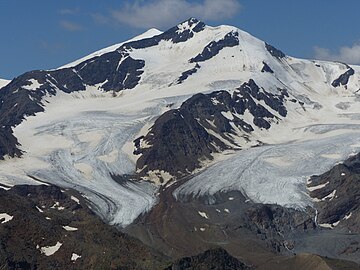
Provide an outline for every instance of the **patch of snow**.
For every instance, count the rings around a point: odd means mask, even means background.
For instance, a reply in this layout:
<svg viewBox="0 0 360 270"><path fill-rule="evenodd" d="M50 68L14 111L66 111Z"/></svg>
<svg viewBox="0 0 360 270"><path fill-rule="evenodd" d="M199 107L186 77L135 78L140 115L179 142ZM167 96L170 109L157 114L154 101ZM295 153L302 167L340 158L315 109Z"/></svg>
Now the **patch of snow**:
<svg viewBox="0 0 360 270"><path fill-rule="evenodd" d="M78 204L80 204L80 200L76 197L74 196L69 197L72 198L70 199L74 201Z"/></svg>
<svg viewBox="0 0 360 270"><path fill-rule="evenodd" d="M206 229L202 227L200 229L201 232L204 232Z"/></svg>
<svg viewBox="0 0 360 270"><path fill-rule="evenodd" d="M36 205L36 209L41 213L45 212L40 208L37 206Z"/></svg>
<svg viewBox="0 0 360 270"><path fill-rule="evenodd" d="M215 121L213 120L206 119L206 120L212 127L216 128Z"/></svg>
<svg viewBox="0 0 360 270"><path fill-rule="evenodd" d="M228 200L231 201L235 199L233 197L229 197Z"/></svg>
<svg viewBox="0 0 360 270"><path fill-rule="evenodd" d="M226 208L225 207L224 212L229 213L230 213L230 210Z"/></svg>
<svg viewBox="0 0 360 270"><path fill-rule="evenodd" d="M319 225L320 227L333 229L335 227L340 223L340 220L331 224L326 223L320 224Z"/></svg>
<svg viewBox="0 0 360 270"><path fill-rule="evenodd" d="M7 191L11 189L11 187L7 187L3 185L0 185L0 188L6 190Z"/></svg>
<svg viewBox="0 0 360 270"><path fill-rule="evenodd" d="M211 97L211 100L213 104L213 105L217 106L215 105L221 104L217 99L213 97L212 99Z"/></svg>
<svg viewBox="0 0 360 270"><path fill-rule="evenodd" d="M332 224L334 227L338 225L340 222L340 220Z"/></svg>
<svg viewBox="0 0 360 270"><path fill-rule="evenodd" d="M331 201L332 200L335 198L336 190L334 190L334 191L320 200L324 201L328 199Z"/></svg>
<svg viewBox="0 0 360 270"><path fill-rule="evenodd" d="M221 114L226 118L229 120L233 120L234 118L234 117L231 112L227 111L228 112L222 111Z"/></svg>
<svg viewBox="0 0 360 270"><path fill-rule="evenodd" d="M27 90L31 90L33 91L38 89L43 85L41 84L36 80L34 79L31 79L27 82L30 82L30 85L25 85L21 87Z"/></svg>
<svg viewBox="0 0 360 270"><path fill-rule="evenodd" d="M52 255L58 251L62 245L62 243L58 242L53 246L49 246L41 247L40 249L41 253L42 253L47 256L51 256Z"/></svg>
<svg viewBox="0 0 360 270"><path fill-rule="evenodd" d="M61 204L59 202L55 202L53 206L51 206L52 209L63 210L66 208L64 207L59 205Z"/></svg>
<svg viewBox="0 0 360 270"><path fill-rule="evenodd" d="M204 212L198 211L198 214L202 217L206 219L209 219L209 217L206 212Z"/></svg>
<svg viewBox="0 0 360 270"><path fill-rule="evenodd" d="M345 173L341 173L341 176L345 176L346 174Z"/></svg>
<svg viewBox="0 0 360 270"><path fill-rule="evenodd" d="M78 259L82 257L81 256L75 253L72 253L71 260L71 261L75 261L74 262Z"/></svg>
<svg viewBox="0 0 360 270"><path fill-rule="evenodd" d="M147 180L152 182L156 184L157 185L164 185L168 183L173 177L171 174L163 170L152 170L147 173L148 176L143 177L143 180Z"/></svg>
<svg viewBox="0 0 360 270"><path fill-rule="evenodd" d="M352 212L351 212L343 218L346 219L344 220L348 220L352 215Z"/></svg>
<svg viewBox="0 0 360 270"><path fill-rule="evenodd" d="M317 224L321 227L326 228L331 228L332 229L333 228L333 224L323 223L321 224Z"/></svg>
<svg viewBox="0 0 360 270"><path fill-rule="evenodd" d="M329 181L327 182L326 183L315 186L310 187L306 188L311 192L316 190L321 189L328 185L329 183Z"/></svg>
<svg viewBox="0 0 360 270"><path fill-rule="evenodd" d="M0 220L2 224L5 223L6 223L12 220L13 218L14 217L6 213L0 213Z"/></svg>
<svg viewBox="0 0 360 270"><path fill-rule="evenodd" d="M63 228L67 231L76 231L79 229L74 227L68 226L63 226Z"/></svg>
<svg viewBox="0 0 360 270"><path fill-rule="evenodd" d="M59 202L55 202L50 208L54 209L60 206L60 203Z"/></svg>

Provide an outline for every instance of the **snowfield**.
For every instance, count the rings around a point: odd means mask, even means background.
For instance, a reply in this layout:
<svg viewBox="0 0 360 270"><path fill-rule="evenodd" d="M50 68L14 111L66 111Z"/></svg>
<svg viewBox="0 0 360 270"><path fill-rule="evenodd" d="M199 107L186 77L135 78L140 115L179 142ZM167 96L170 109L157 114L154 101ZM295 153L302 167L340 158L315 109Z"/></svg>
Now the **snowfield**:
<svg viewBox="0 0 360 270"><path fill-rule="evenodd" d="M208 163L208 168L197 173L195 177L174 191L174 196L214 194L219 191L240 190L253 202L275 203L290 207L303 208L313 203L307 194L306 181L311 175L322 173L354 153L360 152L360 97L356 92L360 87L359 67L352 67L356 73L351 77L347 86L334 87L330 84L348 69L345 64L304 60L288 57L281 59L273 58L266 49L263 42L240 30L229 26L208 27L186 42L174 44L170 41L161 41L158 46L134 50L129 53L132 58L145 60L144 72L139 83L134 89L122 91L115 97L91 85L84 91L67 94L58 91L57 96L47 97L45 111L29 117L14 129L14 134L18 139L25 154L20 158L7 158L0 162L0 183L9 186L20 184L38 184L49 183L78 190L91 203L91 207L105 220L112 224L128 226L141 214L149 210L157 201L158 185L145 181L123 181L113 176L135 173L135 162L138 157L133 155L132 141L147 131L157 117L167 110L179 107L184 100L199 92L208 93L215 90L226 90L232 92L243 83L251 79L269 92L278 93L278 89L286 88L291 96L304 103L301 105L287 102L288 116L268 130L255 129L248 144L242 141L242 150L216 156L213 162ZM216 56L198 64L202 67L181 84L175 84L180 75L194 66L188 60L200 53L209 42L223 38L229 31L238 31L240 45L222 49ZM82 61L118 48L118 44L65 66L74 66ZM264 60L276 74L260 72ZM152 30L144 35L151 36L161 33L156 30ZM247 120L252 124L253 116L246 114ZM261 141L263 145L252 147L256 141ZM33 90L39 85L33 84L28 90ZM205 218L206 213L198 213Z"/></svg>
<svg viewBox="0 0 360 270"><path fill-rule="evenodd" d="M0 88L4 87L5 86L9 83L10 83L10 80L0 79Z"/></svg>

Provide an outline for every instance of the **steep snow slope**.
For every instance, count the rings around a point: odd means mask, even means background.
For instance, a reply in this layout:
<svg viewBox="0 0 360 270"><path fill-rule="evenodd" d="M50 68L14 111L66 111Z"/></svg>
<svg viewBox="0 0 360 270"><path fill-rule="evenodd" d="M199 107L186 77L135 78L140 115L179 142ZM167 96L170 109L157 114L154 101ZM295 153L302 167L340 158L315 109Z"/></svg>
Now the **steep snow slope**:
<svg viewBox="0 0 360 270"><path fill-rule="evenodd" d="M11 80L0 79L0 88L1 88L7 85L10 81Z"/></svg>
<svg viewBox="0 0 360 270"><path fill-rule="evenodd" d="M151 28L142 34L135 37L127 41L112 45L103 49L97 51L91 54L79 59L75 61L62 66L57 69L59 69L73 67L85 61L95 57L100 56L106 53L114 51L120 47L125 43L129 42L143 39L152 37L158 35L162 33L159 29Z"/></svg>
<svg viewBox="0 0 360 270"><path fill-rule="evenodd" d="M152 30L144 36L154 38L145 39L140 43L120 43L65 66L90 65L115 50L122 44L126 47L117 53L127 53L132 59L144 62L139 81L133 88L119 92L104 91L103 86L106 81L93 85L85 85L85 90L73 89L67 93L54 86L55 95L47 93L40 100L45 112L37 112L35 116L29 116L14 128L14 134L20 143L23 154L21 158L7 158L0 162L0 182L5 185L46 182L77 189L86 196L100 215L112 224L128 225L140 214L146 211L156 203L158 190L161 184L176 180L175 175L163 170L151 170L144 178L152 181L129 181L127 176L119 177L120 175L136 173L136 161L140 155L133 155L134 147L132 141L142 135L146 135L157 117L172 108L177 108L186 100L196 93L209 93L216 90L225 90L231 94L237 93L239 87L251 79L260 87L260 91L276 95L284 88L288 94L285 103L287 114L283 117L262 100L254 98L254 102L275 116L271 119L266 118L272 126L268 129L253 124L258 116L248 110L238 116L253 127L253 131L246 135L242 129L236 129L236 134L231 135L241 151L230 150L213 154L214 161L207 158L201 158L202 168L194 170L197 176L177 189L174 196L193 194L212 194L220 190L240 190L252 200L259 202L271 202L299 208L313 204L306 193L306 180L309 175L323 172L350 154L359 150L360 142L356 135L360 125L360 108L357 92L360 87L359 67L350 67L345 64L297 59L286 56L271 46L241 30L230 26L209 27L193 19L181 24L173 31L162 33ZM45 84L30 78L26 87L30 96ZM206 128L207 132L227 144L221 134ZM230 119L236 114L229 107L229 111L223 111L224 116ZM151 149L152 145L148 145L144 142L143 147ZM118 67L123 63L121 57ZM132 72L128 69L126 77Z"/></svg>

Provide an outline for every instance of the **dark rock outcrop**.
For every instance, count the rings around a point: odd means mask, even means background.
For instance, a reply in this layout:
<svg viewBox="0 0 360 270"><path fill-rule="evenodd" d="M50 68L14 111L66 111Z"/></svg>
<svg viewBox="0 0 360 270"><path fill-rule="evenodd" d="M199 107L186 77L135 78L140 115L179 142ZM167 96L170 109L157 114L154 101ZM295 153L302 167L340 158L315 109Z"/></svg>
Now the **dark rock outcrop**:
<svg viewBox="0 0 360 270"><path fill-rule="evenodd" d="M255 127L269 129L273 122L277 123L282 117L286 117L287 113L285 102L289 96L286 90L279 90L279 94L272 94L257 86L254 81L250 80L235 91L232 95L226 91L218 91L208 94L197 94L184 102L179 109L170 110L159 117L155 122L148 134L135 140L135 149L134 154L141 154L136 165L138 171L141 177L150 171L163 170L177 177L186 175L195 169L200 167L201 160L212 159L212 154L229 149L240 149L234 139L241 132L245 138L253 131ZM243 117L246 111L253 115L253 123L246 122ZM266 106L276 111L278 115L273 115ZM146 147L141 147L142 142L146 143ZM264 102L266 107L260 104L260 100Z"/></svg>
<svg viewBox="0 0 360 270"><path fill-rule="evenodd" d="M278 59L282 59L282 58L286 57L285 53L284 53L278 49L267 43L265 43L265 47L270 54L274 57Z"/></svg>
<svg viewBox="0 0 360 270"><path fill-rule="evenodd" d="M210 59L216 55L224 48L229 47L233 47L239 45L239 36L238 32L232 31L227 34L226 34L224 38L218 41L214 41L210 43L203 49L202 53L198 54L195 58L190 59L190 63L201 62L203 62Z"/></svg>
<svg viewBox="0 0 360 270"><path fill-rule="evenodd" d="M13 134L11 127L7 126L3 126L3 127L0 131L0 159L4 159L4 156L7 155L11 157L18 157L22 155L22 153L19 149L19 144L17 139Z"/></svg>
<svg viewBox="0 0 360 270"><path fill-rule="evenodd" d="M182 73L178 80L177 79L177 84L179 84L186 80L188 77L194 74L198 71L199 68L200 70L200 65L197 63L194 68L188 70Z"/></svg>
<svg viewBox="0 0 360 270"><path fill-rule="evenodd" d="M316 205L316 209L318 209L318 216L317 220L318 224L339 224L335 227L344 227L353 232L360 232L360 160L360 154L351 157L341 164L337 165L327 172L321 175L312 177L308 188L319 186L321 187L310 192L310 196L317 199Z"/></svg>
<svg viewBox="0 0 360 270"><path fill-rule="evenodd" d="M342 86L340 85L346 86L348 82L350 77L355 74L355 70L348 66L347 65L348 69L345 73L341 74L338 78L333 81L332 84L333 87L337 87Z"/></svg>
<svg viewBox="0 0 360 270"><path fill-rule="evenodd" d="M15 186L8 191L0 189L0 213L5 213L13 217L7 222L0 222L0 264L2 269L161 269L167 266L169 261L137 240L120 232L116 228L102 222L87 206L84 199L77 192L69 190L62 190L55 186L32 186L24 185ZM53 246L57 243L61 243L61 247L52 254L45 254L44 247ZM81 257L74 256L73 253Z"/></svg>
<svg viewBox="0 0 360 270"><path fill-rule="evenodd" d="M261 72L265 73L264 72L272 73L273 75L274 72L268 65L266 62L263 62L263 69L262 67Z"/></svg>
<svg viewBox="0 0 360 270"><path fill-rule="evenodd" d="M158 45L160 41L164 40L168 40L174 43L179 43L184 42L192 38L194 34L200 32L204 29L206 25L202 22L194 18L191 18L170 29L161 34L148 38L129 42L123 45L122 48L127 49L138 49L147 48ZM186 25L185 30L180 27L181 25Z"/></svg>
<svg viewBox="0 0 360 270"><path fill-rule="evenodd" d="M255 225L257 229L265 233L270 233L279 232L283 234L291 232L291 231L300 230L302 231L315 229L316 225L314 221L312 213L308 213L305 211L301 211L290 208L286 208L278 205L257 204L253 207L248 209L246 213L247 216L251 222L250 223Z"/></svg>
<svg viewBox="0 0 360 270"><path fill-rule="evenodd" d="M277 205L259 204L255 204L246 210L245 227L246 227L255 233L262 239L268 241L269 246L276 252L280 252L285 249L290 250L294 249L294 241L291 239L293 234L299 234L308 232L316 229L316 225L312 209L308 209L308 211L302 211L284 207Z"/></svg>
<svg viewBox="0 0 360 270"><path fill-rule="evenodd" d="M221 248L217 248L219 249L208 250L201 254L195 256L183 258L179 260L165 270L184 270L188 269L195 270L206 270L210 269L217 270L248 270L253 269L241 262L237 259L233 257L225 250Z"/></svg>
<svg viewBox="0 0 360 270"><path fill-rule="evenodd" d="M205 129L192 117L189 112L185 112L177 110L170 110L164 114L155 121L154 125L148 134L143 138L152 147L138 150L136 151L142 154L136 163L137 168L141 170L140 174L144 174L152 170L163 170L174 175L184 174L192 171L199 166L199 159L203 157L211 158L211 153L215 152L216 148L212 144L216 140L207 133Z"/></svg>

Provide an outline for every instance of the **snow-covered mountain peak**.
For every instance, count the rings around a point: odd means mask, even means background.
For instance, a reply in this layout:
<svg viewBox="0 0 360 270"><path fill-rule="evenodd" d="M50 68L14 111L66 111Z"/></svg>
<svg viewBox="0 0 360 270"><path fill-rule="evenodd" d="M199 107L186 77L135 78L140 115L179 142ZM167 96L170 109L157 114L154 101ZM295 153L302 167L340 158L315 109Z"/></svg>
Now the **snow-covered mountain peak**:
<svg viewBox="0 0 360 270"><path fill-rule="evenodd" d="M64 186L74 186L98 204L99 211L114 223L128 224L156 201L155 195L158 188L185 175L200 171L218 161L226 177L215 178L212 191L231 189L245 190L252 199L273 202L265 193L256 194L257 188L244 180L253 179L243 174L244 182L238 183L238 170L227 169L225 151L231 152L241 164L247 164L236 154L239 149L252 161L257 155L263 155L264 159L259 166L289 166L285 179L293 179L287 190L297 194L293 204L302 207L311 203L297 192L304 175L294 169L295 163L306 162L294 153L294 166L287 165L284 159L262 154L265 145L282 145L281 153L298 150L292 147L291 141L297 141L300 148L304 146L304 140L310 141L325 140L322 147L348 139L346 144L357 145L357 138L349 125L355 130L358 124L357 92L360 87L359 67L330 62L304 60L291 57L263 41L235 27L225 25L212 27L192 18L164 32L152 29L133 39L104 49L56 70L28 72L15 79L0 92L1 125L4 129L0 139L0 157L22 157L4 161L2 181L8 184L30 182L29 175ZM193 183L178 192L212 193L200 176L201 187ZM323 161L325 166L346 156L350 150L343 151L340 144L335 153L325 153L324 159L329 156L337 158ZM125 187L114 182L114 177L129 174L146 182L128 181ZM266 171L259 169L259 184L266 183L275 194L277 186L268 181ZM306 174L322 172L324 168L310 166ZM307 142L306 146L317 155L323 151ZM285 196L279 203L289 203L293 199ZM133 205L139 206L134 212Z"/></svg>
<svg viewBox="0 0 360 270"><path fill-rule="evenodd" d="M193 31L195 28L199 29L205 27L205 23L202 22L195 18L191 18L177 25L178 30L177 31L178 33L189 30L189 31Z"/></svg>

